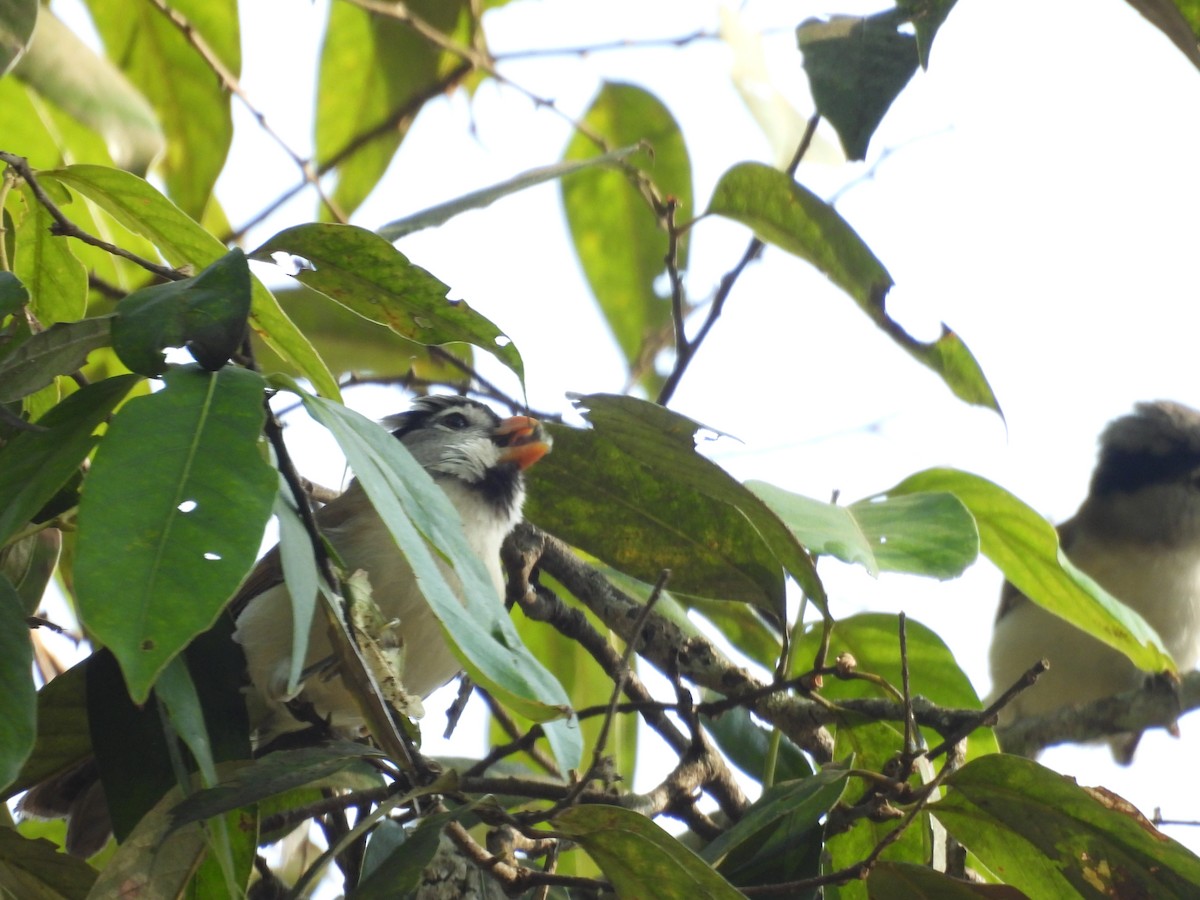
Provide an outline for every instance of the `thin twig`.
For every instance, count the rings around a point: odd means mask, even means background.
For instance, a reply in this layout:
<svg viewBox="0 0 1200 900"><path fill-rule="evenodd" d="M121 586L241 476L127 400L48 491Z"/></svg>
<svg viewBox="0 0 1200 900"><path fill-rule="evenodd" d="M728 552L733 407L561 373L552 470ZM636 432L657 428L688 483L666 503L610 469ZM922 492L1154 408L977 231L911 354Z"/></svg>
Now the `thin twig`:
<svg viewBox="0 0 1200 900"><path fill-rule="evenodd" d="M635 638L627 643L621 661L621 667L614 685L607 713L596 741L594 766L598 767L609 735L616 708L632 671L632 662L640 642L641 632L652 610L659 600L671 574L671 569L663 569L647 600L642 612L635 624L632 633Z"/></svg>
<svg viewBox="0 0 1200 900"><path fill-rule="evenodd" d="M688 341L685 328L686 304L683 281L679 268L680 231L675 220L678 204L674 197L668 197L666 205L666 214L665 218L668 238L668 247L665 258L665 263L671 288L671 307L677 359L688 353Z"/></svg>
<svg viewBox="0 0 1200 900"><path fill-rule="evenodd" d="M633 49L674 48L681 48L697 42L709 40L715 41L722 39L718 33L704 30L697 30L688 34L674 37L639 39L622 39L588 45L580 45L572 47L532 48L493 54L492 59L497 62L559 56L586 56L596 53Z"/></svg>
<svg viewBox="0 0 1200 900"><path fill-rule="evenodd" d="M441 95L468 75L472 70L469 64L461 63L435 82L427 86L410 97L376 125L353 137L338 151L317 166L316 173L318 179L339 166L365 146L383 135L395 131L404 121L413 117L427 102ZM309 186L309 181L304 180L285 191L235 231L225 236L225 240L235 242L242 239L250 230L256 227Z"/></svg>
<svg viewBox="0 0 1200 900"><path fill-rule="evenodd" d="M444 831L464 855L481 870L488 873L503 886L505 893L511 896L518 896L536 885L547 885L578 889L593 892L607 888L607 882L597 879L553 874L515 865L489 853L485 848L478 844L466 829L459 822L450 822Z"/></svg>
<svg viewBox="0 0 1200 900"><path fill-rule="evenodd" d="M310 159L302 158L268 123L265 114L254 105L233 72L229 69L194 26L182 13L170 6L163 0L150 0L151 4L175 27L217 77L224 89L239 99L260 127L291 159L299 169L306 183L313 186L320 200L337 222L347 222L347 217L322 190L317 173L313 169Z"/></svg>
<svg viewBox="0 0 1200 900"><path fill-rule="evenodd" d="M449 739L456 728L466 708L468 702L474 691L474 684L470 677L464 674L460 677L459 687L455 699L447 710L446 716L447 722L443 735L443 739Z"/></svg>
<svg viewBox="0 0 1200 900"><path fill-rule="evenodd" d="M738 263L722 277L703 323L693 339L677 338L677 353L674 367L661 388L657 400L660 405L667 405L670 401L692 359L720 316L733 287L747 266L761 254L766 244L756 236L752 238ZM787 171L789 175L794 175L796 169L811 145L820 116L815 113L809 120L803 135Z"/></svg>
<svg viewBox="0 0 1200 900"><path fill-rule="evenodd" d="M74 238L111 254L125 259L166 280L177 281L189 277L184 272L152 261L101 239L81 229L68 219L41 186L26 159L11 153L0 151L0 159L15 170L30 188L36 198L55 221L50 230L55 235Z"/></svg>
<svg viewBox="0 0 1200 900"><path fill-rule="evenodd" d="M518 740L522 737L520 730L505 708L494 699L489 692L477 688L478 693L484 700L497 724L514 740ZM562 773L553 759L530 742L521 748L547 772L556 777L561 777Z"/></svg>
<svg viewBox="0 0 1200 900"><path fill-rule="evenodd" d="M875 866L886 849L900 839L936 794L936 789L948 774L950 770L943 770L922 788L922 793L897 826L881 838L867 856L862 861L825 875L790 882L741 888L743 894L750 897L786 895L809 891L813 888L833 884L846 884L865 878Z"/></svg>
<svg viewBox="0 0 1200 900"><path fill-rule="evenodd" d="M632 661L640 641L641 631L651 611L661 596L671 573L669 569L663 569L632 631L633 638L627 642L614 682L611 695L593 751L592 762L586 774L580 778L565 797L542 815L548 819L574 804L578 797L598 774L605 771L604 753L621 696L629 679Z"/></svg>
<svg viewBox="0 0 1200 900"><path fill-rule="evenodd" d="M994 723L999 712L1021 693L1033 686L1036 682L1049 668L1048 660L1041 659L1027 670L1017 681L1006 690L992 703L974 716L949 735L943 735L943 742L932 749L925 755L930 759L934 759L958 743L976 729L990 723Z"/></svg>
<svg viewBox="0 0 1200 900"><path fill-rule="evenodd" d="M905 713L904 717L903 744L905 757L911 759L917 754L917 743L916 739L917 731L913 714L906 630L906 615L902 610L898 616L898 625L903 704Z"/></svg>

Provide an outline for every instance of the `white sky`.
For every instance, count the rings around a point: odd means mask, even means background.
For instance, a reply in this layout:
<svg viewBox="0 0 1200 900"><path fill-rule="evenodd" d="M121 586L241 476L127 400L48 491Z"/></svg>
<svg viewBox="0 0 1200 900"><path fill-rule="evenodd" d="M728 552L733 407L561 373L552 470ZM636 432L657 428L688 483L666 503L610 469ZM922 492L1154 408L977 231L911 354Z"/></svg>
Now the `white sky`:
<svg viewBox="0 0 1200 900"><path fill-rule="evenodd" d="M798 178L824 197L863 175L886 149L892 154L837 204L898 282L889 308L918 337L932 337L940 320L956 329L978 357L1007 415L1007 431L994 415L969 408L875 329L853 304L802 263L774 250L745 274L671 406L742 440L717 444L712 455L739 478L758 478L822 499L838 488L847 501L878 491L927 466L954 465L992 478L1056 521L1070 516L1085 493L1100 427L1139 400L1170 398L1200 407L1196 368L1200 186L1200 73L1121 0L961 1L937 36L928 73L919 73L882 123L866 165L802 165ZM549 184L402 240L397 246L503 328L524 354L530 403L563 411L564 392L621 391L624 368L591 302L566 234L556 185ZM419 117L384 183L353 220L369 228L556 159L570 136L565 122L511 90L487 82L470 103L461 93L430 104ZM744 158L772 161L774 153L730 86L731 53L722 43L702 42L682 50L640 50L528 61L502 67L511 79L578 116L604 78L633 81L659 94L681 123L692 155L697 205L702 209L720 172ZM951 584L899 577L871 578L824 561L834 613L903 609L944 636L982 694L988 691L986 648L1001 577L986 563ZM243 86L270 121L303 154L310 146L313 68L327 3L245 1ZM716 3L527 1L487 14L486 27L493 52L716 29ZM1167 817L1200 818L1200 794L1187 777L1200 745L1200 718L1183 721L1183 740L1148 735L1131 770L1114 767L1105 748L1052 751L1041 760L1090 784L1105 784L1150 813L1159 805ZM239 131L219 193L235 226L297 181L297 171L235 103ZM766 44L773 83L804 117L812 110L791 27L821 12L869 11L872 5L750 2L742 13L750 27L774 30ZM688 283L693 299L705 297L746 246L745 229L707 219L695 232ZM311 195L252 235L251 243L316 214ZM1197 830L1173 828L1170 834L1200 849ZM352 405L373 403L366 392L350 393Z"/></svg>

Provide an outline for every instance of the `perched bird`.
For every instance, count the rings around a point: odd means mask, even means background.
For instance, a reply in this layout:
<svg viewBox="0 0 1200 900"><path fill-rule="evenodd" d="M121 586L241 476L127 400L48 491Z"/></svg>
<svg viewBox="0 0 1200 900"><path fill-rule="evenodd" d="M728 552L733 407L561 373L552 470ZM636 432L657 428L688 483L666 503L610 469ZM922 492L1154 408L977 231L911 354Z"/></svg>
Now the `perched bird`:
<svg viewBox="0 0 1200 900"><path fill-rule="evenodd" d="M417 399L410 410L386 421L392 431L445 492L460 515L468 544L484 563L495 587L497 604L503 601L503 580L499 557L501 542L520 520L524 496L523 471L549 451L549 440L538 420L523 415L502 419L484 404L459 396L430 396ZM230 603L237 615L235 637L245 652L248 673L247 704L259 747L279 734L307 727L309 723L293 717L286 704L297 699L335 730L356 735L364 724L349 688L337 674L322 669L332 653L323 618L317 615L310 632L304 671L308 675L292 693L287 691L292 649L292 610L277 547L262 559ZM452 678L460 669L408 563L359 484L354 481L344 493L317 512L317 523L349 574L361 569L368 575L373 602L403 648L401 680L406 693L422 698ZM74 855L89 857L105 844L111 829L94 759L29 790L17 809L26 815L68 818L67 850Z"/></svg>
<svg viewBox="0 0 1200 900"><path fill-rule="evenodd" d="M460 515L469 546L483 560L495 586L497 599L503 598L503 580L499 560L500 544L520 519L524 493L522 473L550 448L538 421L521 415L502 420L484 404L459 396L432 396L418 399L411 410L388 420L398 438L446 493ZM355 481L342 495L319 511L316 521L348 571L364 570L369 578L373 599L385 621L396 621L404 656L403 689L422 698L454 676L459 668L405 558L359 484ZM239 593L248 598L237 619L235 638L243 647L252 688L248 696L251 718L262 738L306 726L292 717L284 704L296 698L312 705L313 711L336 729L353 731L363 724L353 698L340 678L311 677L290 695L287 688L291 659L292 608L277 550L265 557ZM332 654L325 627L319 620L312 630L304 669L310 670Z"/></svg>
<svg viewBox="0 0 1200 900"><path fill-rule="evenodd" d="M1174 402L1139 403L1133 413L1112 421L1101 435L1099 457L1087 497L1075 516L1058 527L1061 545L1067 557L1111 594L1141 614L1157 632L1183 672L1195 667L1200 649L1200 413ZM1031 602L1008 582L1003 590L990 653L993 692L998 695L1040 658L1047 658L1051 667L1033 687L1023 692L1001 712L1001 724L1105 697L1141 686L1147 677L1124 656ZM1113 756L1124 765L1131 761L1140 733L1112 739Z"/></svg>

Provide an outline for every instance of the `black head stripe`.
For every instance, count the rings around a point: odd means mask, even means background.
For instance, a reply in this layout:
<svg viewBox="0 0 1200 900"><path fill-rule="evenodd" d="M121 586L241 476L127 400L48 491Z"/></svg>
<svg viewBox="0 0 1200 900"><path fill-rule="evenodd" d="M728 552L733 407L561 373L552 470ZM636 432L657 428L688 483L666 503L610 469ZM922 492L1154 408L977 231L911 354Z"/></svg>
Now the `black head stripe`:
<svg viewBox="0 0 1200 900"><path fill-rule="evenodd" d="M486 405L472 399L458 395L429 395L416 398L409 410L386 418L383 422L390 429L393 436L399 438L418 428L422 427L439 414L453 407L469 407L482 410L495 422L499 422L498 416Z"/></svg>
<svg viewBox="0 0 1200 900"><path fill-rule="evenodd" d="M1108 493L1131 492L1155 484L1165 484L1184 480L1200 467L1200 414L1179 404L1160 402L1139 404L1134 414L1117 419L1111 423L1102 435L1100 457L1092 481L1091 492L1097 496Z"/></svg>

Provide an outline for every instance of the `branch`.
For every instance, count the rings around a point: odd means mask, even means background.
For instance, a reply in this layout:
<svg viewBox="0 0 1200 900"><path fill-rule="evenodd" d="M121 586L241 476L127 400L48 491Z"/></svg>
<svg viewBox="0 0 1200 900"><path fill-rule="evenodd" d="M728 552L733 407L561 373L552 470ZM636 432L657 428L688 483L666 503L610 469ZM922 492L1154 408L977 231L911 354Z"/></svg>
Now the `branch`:
<svg viewBox="0 0 1200 900"><path fill-rule="evenodd" d="M647 724L657 732L676 754L684 757L697 742L683 734L668 715L668 711L679 712L678 704L659 704L628 663L611 645L607 637L596 630L579 610L567 606L547 588L539 585L535 589L528 583L532 571L542 558L542 549L537 543L510 539L504 543L502 554L508 578L508 600L518 604L529 618L550 624L565 636L578 643L592 656L614 683L623 678L623 693L634 702L630 704L606 705L597 712L602 715L630 711L639 713ZM749 802L720 757L712 762L712 776L705 787L723 810L733 819L740 818ZM629 633L635 636L646 632L642 627L651 614L639 603ZM626 637L627 646L634 646L634 640Z"/></svg>
<svg viewBox="0 0 1200 900"><path fill-rule="evenodd" d="M1006 752L1032 757L1048 747L1063 743L1087 743L1126 733L1134 733L1153 728L1170 728L1184 714L1200 707L1200 671L1193 671L1184 675L1178 686L1171 687L1156 682L1149 687L1130 691L1077 706L1061 709L1045 715L1027 717L996 730L997 737Z"/></svg>
<svg viewBox="0 0 1200 900"><path fill-rule="evenodd" d="M170 6L163 0L150 0L151 4L175 27L217 77L224 89L239 99L261 128L292 160L300 170L305 184L311 184L316 190L321 201L338 222L346 222L347 218L321 189L318 174L314 171L310 160L302 157L290 147L268 123L265 114L256 108L234 74L211 48L189 20L182 13Z"/></svg>
<svg viewBox="0 0 1200 900"><path fill-rule="evenodd" d="M702 41L717 41L722 39L719 33L702 30L697 30L688 34L675 37L670 37L639 39L622 39L588 45L581 45L570 47L544 48L531 48L494 54L492 58L495 62L557 56L578 56L582 57L601 52L634 49L673 48L677 49Z"/></svg>
<svg viewBox="0 0 1200 900"><path fill-rule="evenodd" d="M521 524L508 538L514 549L538 561L539 566L558 581L625 641L641 640L640 655L669 676L676 673L696 684L727 696L756 695L745 704L756 715L777 726L797 744L823 762L832 758L832 738L822 725L831 718L819 704L802 698L760 693L767 685L730 661L707 638L686 635L670 620L656 613L650 615L640 633L635 635L633 627L642 614L642 605L610 584L602 574L576 557L567 545L529 524Z"/></svg>
<svg viewBox="0 0 1200 900"><path fill-rule="evenodd" d="M785 693L790 683L767 684L727 659L707 638L686 635L674 623L652 612L640 632L641 656L667 674L676 672L697 685L711 689L777 727L821 763L830 760L833 740L823 726L839 722L847 712L882 721L904 722L910 714L918 725L936 730L946 742L929 753L935 757L979 727L988 726L1004 701L1035 681L1042 667L1036 666L997 702L985 710L944 708L918 695L911 698L911 713L904 702L872 698L829 703ZM997 729L997 735L1007 751L1032 754L1047 746L1068 741L1092 741L1116 734L1169 726L1183 713L1200 707L1200 671L1186 675L1177 690L1151 689L1133 691L1093 703ZM505 553L523 555L556 579L625 641L633 640L643 605L616 588L599 572L578 558L566 544L525 522L508 539ZM672 706L630 696L644 716L649 708L661 714Z"/></svg>
<svg viewBox="0 0 1200 900"><path fill-rule="evenodd" d="M468 75L472 70L469 64L461 63L444 76L415 94L391 112L388 117L376 125L353 138L339 151L317 166L316 175L318 179L331 171L363 147L382 135L395 130L407 119L414 117L426 102L442 94ZM225 236L225 240L236 242L291 200L310 184L306 179L282 194L234 232Z"/></svg>
<svg viewBox="0 0 1200 900"><path fill-rule="evenodd" d="M0 160L16 171L29 187L38 201L47 211L54 221L50 231L57 236L71 237L125 259L166 280L178 281L188 277L184 272L152 261L85 232L66 217L41 186L26 158L0 150Z"/></svg>
<svg viewBox="0 0 1200 900"><path fill-rule="evenodd" d="M706 317L695 338L689 341L684 335L677 335L677 350L675 364L672 371L665 381L656 402L664 406L668 404L692 359L721 314L734 285L747 266L760 256L766 244L756 236L751 240L738 263L722 277ZM814 114L809 120L803 135L787 171L792 176L811 145L819 119L819 114Z"/></svg>

